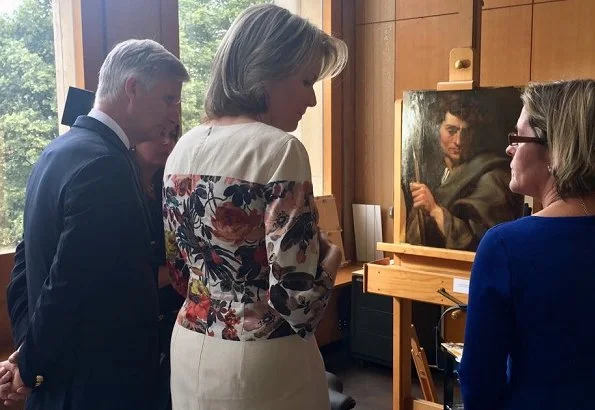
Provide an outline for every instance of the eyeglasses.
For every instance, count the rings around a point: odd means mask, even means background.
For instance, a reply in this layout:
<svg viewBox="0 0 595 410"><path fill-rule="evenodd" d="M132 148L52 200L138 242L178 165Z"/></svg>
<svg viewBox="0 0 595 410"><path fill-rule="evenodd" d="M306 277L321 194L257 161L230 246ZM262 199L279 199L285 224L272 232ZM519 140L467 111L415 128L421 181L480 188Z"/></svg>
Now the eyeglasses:
<svg viewBox="0 0 595 410"><path fill-rule="evenodd" d="M508 141L510 146L517 147L519 143L534 143L545 146L547 145L547 141L545 139L533 137L521 136L515 133L509 133L508 136Z"/></svg>

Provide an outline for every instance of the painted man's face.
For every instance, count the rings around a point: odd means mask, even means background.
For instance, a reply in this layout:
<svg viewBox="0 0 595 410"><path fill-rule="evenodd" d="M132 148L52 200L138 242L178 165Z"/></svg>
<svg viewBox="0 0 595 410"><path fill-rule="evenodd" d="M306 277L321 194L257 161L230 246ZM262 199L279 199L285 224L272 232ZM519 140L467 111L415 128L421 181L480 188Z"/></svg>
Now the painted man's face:
<svg viewBox="0 0 595 410"><path fill-rule="evenodd" d="M469 153L473 138L469 128L469 124L447 111L439 130L441 147L443 151L448 168L458 165L465 160Z"/></svg>

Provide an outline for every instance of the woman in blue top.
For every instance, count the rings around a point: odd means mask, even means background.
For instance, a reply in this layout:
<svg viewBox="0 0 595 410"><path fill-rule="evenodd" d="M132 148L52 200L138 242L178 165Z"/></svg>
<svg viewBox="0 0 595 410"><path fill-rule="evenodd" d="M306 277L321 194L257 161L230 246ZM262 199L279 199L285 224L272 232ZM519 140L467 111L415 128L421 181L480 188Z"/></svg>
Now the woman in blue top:
<svg viewBox="0 0 595 410"><path fill-rule="evenodd" d="M595 382L595 328L592 323L595 294L595 126L595 80L576 80L553 83L529 85L522 95L524 106L506 152L512 157L510 190L539 199L544 209L532 216L496 226L487 232L480 243L472 270L464 351L460 374L465 410L516 409L552 409L581 410L594 408L591 389Z"/></svg>

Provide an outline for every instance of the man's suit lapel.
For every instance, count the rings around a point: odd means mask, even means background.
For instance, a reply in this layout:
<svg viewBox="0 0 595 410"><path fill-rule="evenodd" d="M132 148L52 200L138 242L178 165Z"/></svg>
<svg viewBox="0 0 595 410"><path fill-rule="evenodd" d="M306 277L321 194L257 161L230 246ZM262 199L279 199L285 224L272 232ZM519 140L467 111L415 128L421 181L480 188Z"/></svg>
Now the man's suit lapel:
<svg viewBox="0 0 595 410"><path fill-rule="evenodd" d="M130 152L115 132L108 126L92 117L86 116L79 116L72 127L83 128L93 131L123 154L127 160L135 185L134 189L142 210L146 227L150 240L152 241L154 230L151 220L150 213L145 195L140 180L139 171L132 157Z"/></svg>

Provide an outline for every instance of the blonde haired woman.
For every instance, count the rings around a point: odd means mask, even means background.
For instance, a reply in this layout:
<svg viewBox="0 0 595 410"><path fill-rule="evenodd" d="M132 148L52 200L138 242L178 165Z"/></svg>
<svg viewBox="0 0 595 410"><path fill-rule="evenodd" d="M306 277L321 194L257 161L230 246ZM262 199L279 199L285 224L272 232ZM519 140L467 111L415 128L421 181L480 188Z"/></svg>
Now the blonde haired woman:
<svg viewBox="0 0 595 410"><path fill-rule="evenodd" d="M313 335L326 307L341 256L337 248L320 239L313 196L308 155L302 143L287 132L293 131L306 110L317 103L312 85L321 79L341 72L347 58L345 43L329 36L300 17L274 5L261 5L248 8L232 24L216 54L205 105L208 121L183 135L168 160L164 176L164 206L169 265L174 284L186 299L175 325L171 344L173 409L328 410L329 400L323 363Z"/></svg>
<svg viewBox="0 0 595 410"><path fill-rule="evenodd" d="M595 357L592 348L595 332L592 322L592 307L595 285L594 265L595 258L595 82L591 79L528 85L522 97L524 107L518 120L516 132L509 135L509 146L506 151L512 158L511 191L540 199L544 209L534 215L494 227L483 237L476 255L471 277L465 344L460 373L465 410L516 409L561 409L584 410L593 408L591 389L594 382Z"/></svg>

